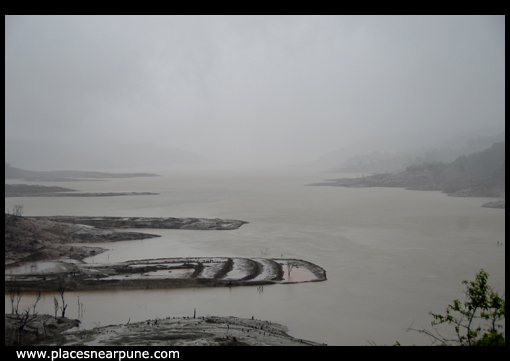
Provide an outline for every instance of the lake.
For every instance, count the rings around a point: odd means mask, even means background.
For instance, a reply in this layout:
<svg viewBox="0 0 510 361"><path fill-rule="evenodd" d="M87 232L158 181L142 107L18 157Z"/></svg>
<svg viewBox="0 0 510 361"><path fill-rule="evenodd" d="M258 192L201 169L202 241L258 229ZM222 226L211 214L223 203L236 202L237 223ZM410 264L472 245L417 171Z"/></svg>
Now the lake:
<svg viewBox="0 0 510 361"><path fill-rule="evenodd" d="M319 173L317 169L299 168L231 170L216 166L164 169L126 169L121 172L145 171L162 174L155 178L113 179L109 181L55 182L37 183L77 189L88 192L157 192L161 195L75 198L57 197L5 198L6 210L17 204L23 205L26 216L74 215L89 216L192 217L240 219L249 222L236 231L207 231L146 229L147 233L161 234L161 238L100 244L109 251L91 258L87 262L110 262L159 257L260 257L266 249L268 258L299 258L315 263L326 270L328 280L324 282L252 287L122 291L71 292L64 294L68 306L66 316L81 319L83 328L177 316L207 315L232 316L270 320L287 325L292 336L333 345L393 344L397 340L403 344L428 345L429 339L416 332L404 332L406 327L431 329L429 311L444 313L447 305L457 298L462 299L465 279L473 280L481 267L490 274L489 283L501 294L505 294L505 246L498 246L505 238L505 210L480 207L490 198L455 198L438 192L383 188L312 187L305 184L349 175L334 173ZM53 314L53 293L46 293L37 306L37 312ZM21 302L22 309L33 302L33 295L26 295ZM9 297L5 295L5 311L11 313ZM7 183L34 183L11 180Z"/></svg>

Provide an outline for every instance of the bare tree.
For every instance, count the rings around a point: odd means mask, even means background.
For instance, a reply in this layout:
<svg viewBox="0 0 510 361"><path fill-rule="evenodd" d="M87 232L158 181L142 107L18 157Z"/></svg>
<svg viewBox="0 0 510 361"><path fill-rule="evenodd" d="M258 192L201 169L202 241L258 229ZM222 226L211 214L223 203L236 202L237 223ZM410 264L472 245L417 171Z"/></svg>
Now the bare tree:
<svg viewBox="0 0 510 361"><path fill-rule="evenodd" d="M290 277L291 272L293 268L297 267L297 263L288 261L287 264L287 268L288 276Z"/></svg>
<svg viewBox="0 0 510 361"><path fill-rule="evenodd" d="M38 290L35 303L34 302L33 311L33 315L35 315L36 306L39 301L41 300L42 296L42 294L40 290Z"/></svg>
<svg viewBox="0 0 510 361"><path fill-rule="evenodd" d="M23 213L24 215L24 210L23 205L14 205L13 208L13 216L18 217L22 217Z"/></svg>
<svg viewBox="0 0 510 361"><path fill-rule="evenodd" d="M66 309L68 305L65 303L64 296L65 291L66 291L65 281L64 278L58 288L58 291L61 297L62 301L62 305L60 308L62 313L62 317L66 317L65 316Z"/></svg>
<svg viewBox="0 0 510 361"><path fill-rule="evenodd" d="M16 307L12 306L14 311L17 329L16 340L17 345L23 345L23 338L26 333L24 331L27 324L36 319L38 314L35 311L37 304L41 298L41 293L39 290L37 297L33 306L26 309L22 312L19 312L19 303L21 299L21 294L19 285L16 286L13 292L17 301ZM11 295L11 302L14 306L14 299ZM36 328L36 337L38 336L38 332ZM30 315L31 308L32 310L33 308L32 315Z"/></svg>
<svg viewBox="0 0 510 361"><path fill-rule="evenodd" d="M59 304L57 299L54 295L54 307L55 315L55 319L57 318L57 314L59 306Z"/></svg>
<svg viewBox="0 0 510 361"><path fill-rule="evenodd" d="M30 307L20 314L17 309L16 312L18 330L18 334L17 341L18 345L21 345L23 341L23 332L25 328L26 325L37 317L37 314L30 315Z"/></svg>
<svg viewBox="0 0 510 361"><path fill-rule="evenodd" d="M16 295L16 291L15 286L12 282L11 285L9 289L10 300L11 304L11 314L14 314L14 303Z"/></svg>
<svg viewBox="0 0 510 361"><path fill-rule="evenodd" d="M22 296L19 283L15 282L12 282L10 287L9 288L9 292L11 304L11 314L14 314L18 312L19 304L21 300ZM16 301L16 305L14 305L15 303Z"/></svg>

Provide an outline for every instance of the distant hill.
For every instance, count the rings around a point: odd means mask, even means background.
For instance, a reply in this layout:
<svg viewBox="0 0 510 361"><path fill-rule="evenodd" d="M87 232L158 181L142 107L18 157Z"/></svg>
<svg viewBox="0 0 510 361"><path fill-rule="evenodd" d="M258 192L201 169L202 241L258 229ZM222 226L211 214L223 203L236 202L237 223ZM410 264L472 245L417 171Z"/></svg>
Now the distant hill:
<svg viewBox="0 0 510 361"><path fill-rule="evenodd" d="M466 156L461 156L449 163L435 162L409 166L403 171L396 174L386 173L376 174L359 178L339 179L330 180L325 183L316 183L310 185L325 186L364 187L401 187L413 190L439 190L454 196L505 197L505 142L495 143L488 149Z"/></svg>
<svg viewBox="0 0 510 361"><path fill-rule="evenodd" d="M479 130L479 132L460 131L456 134L446 134L426 132L400 133L369 139L327 154L318 160L318 164L322 164L329 168L329 172L359 173L379 173L386 172L395 173L403 171L408 166L417 164L439 162L447 163L454 161L457 157L481 151L490 147L495 143L505 141L505 131L497 130Z"/></svg>
<svg viewBox="0 0 510 361"><path fill-rule="evenodd" d="M86 179L89 180L98 180L112 178L122 178L145 177L155 177L159 176L158 174L148 173L111 173L92 171L59 170L55 171L38 171L26 170L14 167L12 167L10 163L5 162L5 179L19 179L27 181L77 181Z"/></svg>

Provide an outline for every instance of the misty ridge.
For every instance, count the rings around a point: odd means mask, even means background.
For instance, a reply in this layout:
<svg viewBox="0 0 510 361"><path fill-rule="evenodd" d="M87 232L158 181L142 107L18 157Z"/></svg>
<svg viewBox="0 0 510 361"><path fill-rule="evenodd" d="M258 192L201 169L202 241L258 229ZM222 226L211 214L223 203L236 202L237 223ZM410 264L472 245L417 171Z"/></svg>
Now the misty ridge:
<svg viewBox="0 0 510 361"><path fill-rule="evenodd" d="M327 180L327 183L314 183L309 185L324 186L367 187L401 187L414 190L438 190L454 196L505 198L505 136L502 132L496 134L466 138L462 136L458 136L435 142L433 146L423 146L417 150L399 151L395 153L374 151L369 154L358 154L350 157L339 167L328 172L363 173L363 177ZM132 165L142 167L152 163L155 167L181 164L208 164L207 159L190 153L167 148L148 145L145 153L137 146L130 148L129 144L115 144L108 149L99 147L95 151L100 153L105 164L114 164L122 154L134 157L124 157L125 162L132 161ZM5 179L19 179L38 182L55 181L104 180L111 178L154 177L160 175L152 173L120 173L72 170L35 171L17 168L5 162ZM6 185L5 196L84 196L141 195L153 195L149 192L109 193L74 193L74 189L53 189L52 187L17 184ZM58 164L60 158L46 157L58 166L64 164L70 167L79 167L84 165L78 160L87 158L83 153L74 164L71 158L66 158ZM330 153L323 158L330 157L332 161L345 153L338 151ZM356 146L370 143L374 146L372 139L353 145ZM45 152L41 149L35 153L39 156ZM381 136L382 144L387 139ZM74 149L76 155L81 151ZM167 160L160 159L167 156Z"/></svg>
<svg viewBox="0 0 510 361"><path fill-rule="evenodd" d="M493 143L490 148L468 155L459 156L452 162L445 163L441 162L424 162L410 165L403 171L396 173L376 173L371 175L354 178L330 179L323 183L308 184L314 186L365 187L398 187L413 190L424 190L441 191L451 196L466 197L497 197L501 199L497 202L490 202L482 205L486 207L499 208L505 208L505 141Z"/></svg>
<svg viewBox="0 0 510 361"><path fill-rule="evenodd" d="M453 131L428 131L398 132L364 139L318 157L313 163L294 163L294 166L306 166L321 167L323 172L364 173L397 173L405 170L408 166L434 162L452 162L459 156L471 154L489 148L495 143L505 141L505 133L502 129L484 128L480 129L460 129ZM147 142L110 142L98 141L92 146L86 143L74 143L64 140L57 141L33 140L6 137L5 142L5 160L15 167L33 170L55 171L64 169L88 171L105 169L118 170L132 168L143 169L158 168L170 166L192 165L197 167L214 164L221 164L222 162L197 153ZM235 167L250 168L252 164L249 160L231 165ZM116 176L100 176L95 178L111 178ZM81 175L66 175L76 178ZM85 178L94 178L92 174Z"/></svg>
<svg viewBox="0 0 510 361"><path fill-rule="evenodd" d="M400 133L389 136L367 139L336 151L327 154L318 159L317 163L329 168L325 172L355 173L397 173L405 170L408 166L439 162L447 163L452 162L458 157L472 154L489 148L495 143L505 141L505 130L479 129L469 131L445 132L441 134L429 133Z"/></svg>

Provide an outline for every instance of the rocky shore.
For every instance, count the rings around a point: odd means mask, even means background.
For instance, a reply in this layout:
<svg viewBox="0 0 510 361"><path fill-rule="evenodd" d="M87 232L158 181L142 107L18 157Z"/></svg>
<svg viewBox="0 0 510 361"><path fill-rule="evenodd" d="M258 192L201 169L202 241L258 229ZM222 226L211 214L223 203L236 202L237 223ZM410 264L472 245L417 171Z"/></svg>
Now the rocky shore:
<svg viewBox="0 0 510 361"><path fill-rule="evenodd" d="M157 237L149 234L114 230L109 228L160 228L214 230L229 230L238 228L248 222L235 220L190 218L104 217L76 217L66 216L44 217L23 217L5 213L5 292L14 295L24 292L42 292L96 290L151 289L164 288L259 286L277 284L326 281L326 273L324 269L308 261L295 259L208 257L160 258L101 264L89 264L82 262L83 258L102 252L102 248L71 245L66 243L87 242L96 242ZM317 346L321 344L305 340L296 339L287 334L288 330L285 326L268 321L230 317L196 317L164 318L132 323L128 320L126 324L97 327L91 330L79 330L79 320L35 314L35 306L32 315L29 310L22 314L14 313L5 315L5 345L17 345L154 346L218 345L223 346Z"/></svg>
<svg viewBox="0 0 510 361"><path fill-rule="evenodd" d="M505 209L505 201L503 200L499 200L501 201L488 202L482 205L482 207L490 208Z"/></svg>
<svg viewBox="0 0 510 361"><path fill-rule="evenodd" d="M318 282L326 280L326 272L320 267L307 261L294 259L275 259L249 258L203 257L201 258L167 258L139 260L115 263L91 264L84 264L64 259L35 263L29 266L22 266L6 270L5 283L6 292L12 289L18 289L27 292L31 291L54 292L63 287L70 291L148 289L186 288L195 287L229 287L286 283Z"/></svg>
<svg viewBox="0 0 510 361"><path fill-rule="evenodd" d="M161 236L147 233L122 231L110 229L102 229L86 225L58 222L41 217L33 218L16 216L11 214L5 214L5 263L6 269L33 262L63 258L79 260L102 253L105 249L97 247L69 245L72 243L108 242L154 238Z"/></svg>
<svg viewBox="0 0 510 361"><path fill-rule="evenodd" d="M423 170L415 171L410 170L395 174L388 173L371 175L355 178L329 179L319 183L306 184L309 186L323 186L346 187L358 188L379 187L391 187L404 188L410 190L433 191L440 191L450 196L463 197L493 197L504 198L505 194L505 184L504 180L486 177L476 177L446 168L446 170L436 171ZM504 200L502 203L503 207L499 206L496 208L504 208Z"/></svg>
<svg viewBox="0 0 510 361"><path fill-rule="evenodd" d="M117 196L156 195L160 193L142 192L85 192L83 193L77 190L62 187L37 185L15 184L5 184L5 197L94 197Z"/></svg>
<svg viewBox="0 0 510 361"><path fill-rule="evenodd" d="M73 319L69 319L65 317L55 317L45 314L40 315L36 314L28 315L28 319L24 319L27 315L24 313L18 315L14 313L11 314L5 313L5 346L22 345L32 345L42 341L57 340L61 338L62 333L70 329L79 327L81 321ZM23 323L22 330L19 329Z"/></svg>
<svg viewBox="0 0 510 361"><path fill-rule="evenodd" d="M233 230L248 222L236 220L193 218L155 217L75 217L71 216L23 217L5 213L5 267L13 267L36 261L64 258L80 260L106 251L99 247L73 246L69 243L80 243L109 242L146 239L160 236L154 234L119 230L123 228L135 229L150 228L184 229L193 230Z"/></svg>
<svg viewBox="0 0 510 361"><path fill-rule="evenodd" d="M79 321L60 317L55 318L49 315L36 315L25 328L22 336L26 345L57 346L223 346L326 346L316 342L295 338L287 334L288 327L274 322L247 318L208 316L153 319L139 322L97 327L91 330L82 330L78 329ZM16 334L17 321L15 316L6 314L6 345L12 345Z"/></svg>
<svg viewBox="0 0 510 361"><path fill-rule="evenodd" d="M147 177L158 177L161 175L150 173L115 173L92 171L63 170L45 171L35 171L20 169L12 166L8 163L5 163L5 179L21 179L26 181L39 182L77 181L90 180L98 180L120 178Z"/></svg>
<svg viewBox="0 0 510 361"><path fill-rule="evenodd" d="M325 271L317 265L303 260L292 259L242 258L214 257L186 258L166 258L135 260L126 262L99 264L87 264L82 262L83 258L103 252L100 247L83 247L66 243L117 241L158 237L151 234L113 230L125 228L159 228L209 230L230 230L238 228L248 222L236 220L192 218L107 217L79 217L65 216L43 217L17 217L6 214L6 227L5 286L6 292L15 288L24 291L56 291L63 286L68 290L147 289L193 287L217 287L325 281L327 277Z"/></svg>
<svg viewBox="0 0 510 361"><path fill-rule="evenodd" d="M177 218L173 217L86 217L64 216L48 216L46 217L30 217L31 219L40 220L44 220L68 224L76 224L87 225L100 228L141 228L164 229L179 229L202 230L234 230L249 222L230 219L221 219L217 218L213 219L184 217Z"/></svg>

